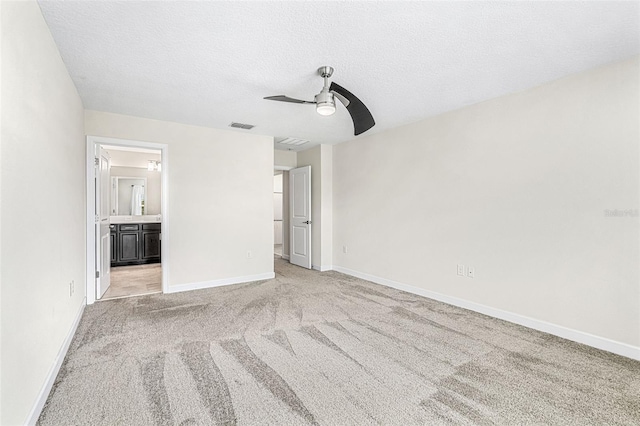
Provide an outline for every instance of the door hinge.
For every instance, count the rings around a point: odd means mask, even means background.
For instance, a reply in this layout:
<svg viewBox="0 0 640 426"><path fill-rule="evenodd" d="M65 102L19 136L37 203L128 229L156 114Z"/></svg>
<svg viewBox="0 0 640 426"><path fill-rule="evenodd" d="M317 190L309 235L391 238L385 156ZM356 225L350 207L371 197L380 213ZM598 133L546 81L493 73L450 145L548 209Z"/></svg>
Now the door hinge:
<svg viewBox="0 0 640 426"><path fill-rule="evenodd" d="M100 159L97 157L95 157L95 166L99 166L100 162Z"/></svg>
<svg viewBox="0 0 640 426"><path fill-rule="evenodd" d="M95 278L99 278L100 276L100 272L98 271L96 271L95 276Z"/></svg>
<svg viewBox="0 0 640 426"><path fill-rule="evenodd" d="M100 221L100 217L99 215L95 215L95 223L99 223Z"/></svg>

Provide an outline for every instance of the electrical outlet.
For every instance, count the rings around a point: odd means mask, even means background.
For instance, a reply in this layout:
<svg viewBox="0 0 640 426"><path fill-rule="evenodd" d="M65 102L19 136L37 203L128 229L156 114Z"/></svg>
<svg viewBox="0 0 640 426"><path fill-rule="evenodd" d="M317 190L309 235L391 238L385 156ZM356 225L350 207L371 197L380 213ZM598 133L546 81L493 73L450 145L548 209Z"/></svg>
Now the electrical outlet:
<svg viewBox="0 0 640 426"><path fill-rule="evenodd" d="M461 264L457 264L457 275L460 276L465 276L465 266Z"/></svg>
<svg viewBox="0 0 640 426"><path fill-rule="evenodd" d="M475 276L475 268L473 267L468 267L467 273L467 277L472 278L476 277Z"/></svg>
<svg viewBox="0 0 640 426"><path fill-rule="evenodd" d="M348 253L348 249L346 245L344 246L343 247L343 253L346 254Z"/></svg>
<svg viewBox="0 0 640 426"><path fill-rule="evenodd" d="M248 250L250 251L247 251L247 259L252 259L253 257L252 251Z"/></svg>

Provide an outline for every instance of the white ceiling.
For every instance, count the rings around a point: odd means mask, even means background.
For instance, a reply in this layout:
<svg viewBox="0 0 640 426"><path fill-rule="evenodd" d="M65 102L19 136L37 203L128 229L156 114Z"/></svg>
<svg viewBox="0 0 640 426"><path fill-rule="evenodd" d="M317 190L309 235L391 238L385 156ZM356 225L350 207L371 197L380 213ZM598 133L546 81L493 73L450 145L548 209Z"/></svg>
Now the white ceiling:
<svg viewBox="0 0 640 426"><path fill-rule="evenodd" d="M368 106L378 124L365 135L412 122L450 110L542 84L553 79L640 54L640 2L628 2L337 2L323 2L41 1L41 9L86 108L224 129L233 121L256 125L253 130L235 130L280 138L291 137L311 140L301 150L319 143L334 144L354 138L353 126L346 109L340 106L332 117L318 116L313 105L300 105L262 100L266 96L282 94L311 101L323 85L316 73L318 66L329 65L336 68L332 80L350 90Z"/></svg>

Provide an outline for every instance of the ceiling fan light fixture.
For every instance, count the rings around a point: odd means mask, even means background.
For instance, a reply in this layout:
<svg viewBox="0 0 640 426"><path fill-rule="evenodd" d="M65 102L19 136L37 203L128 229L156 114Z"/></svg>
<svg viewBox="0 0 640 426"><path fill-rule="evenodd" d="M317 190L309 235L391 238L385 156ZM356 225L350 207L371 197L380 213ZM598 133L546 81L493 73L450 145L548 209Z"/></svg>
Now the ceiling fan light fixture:
<svg viewBox="0 0 640 426"><path fill-rule="evenodd" d="M317 104L316 109L317 113L324 116L328 116L334 114L335 112L335 104L327 102L328 103Z"/></svg>
<svg viewBox="0 0 640 426"><path fill-rule="evenodd" d="M334 95L328 91L328 88L324 88L319 94L315 96L316 108L316 112L321 115L328 116L334 114L336 109L335 104Z"/></svg>

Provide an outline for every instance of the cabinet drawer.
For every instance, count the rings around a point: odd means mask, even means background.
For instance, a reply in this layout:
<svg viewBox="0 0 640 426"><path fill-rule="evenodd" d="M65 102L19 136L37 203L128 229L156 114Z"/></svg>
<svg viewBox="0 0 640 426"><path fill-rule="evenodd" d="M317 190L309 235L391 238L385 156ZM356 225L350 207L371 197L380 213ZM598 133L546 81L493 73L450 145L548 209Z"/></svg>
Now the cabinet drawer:
<svg viewBox="0 0 640 426"><path fill-rule="evenodd" d="M154 231L160 231L161 229L161 223L151 223L149 224L142 224L142 230L149 231L153 230Z"/></svg>
<svg viewBox="0 0 640 426"><path fill-rule="evenodd" d="M140 226L139 224L122 224L120 225L119 226L119 230L122 231L138 231Z"/></svg>

